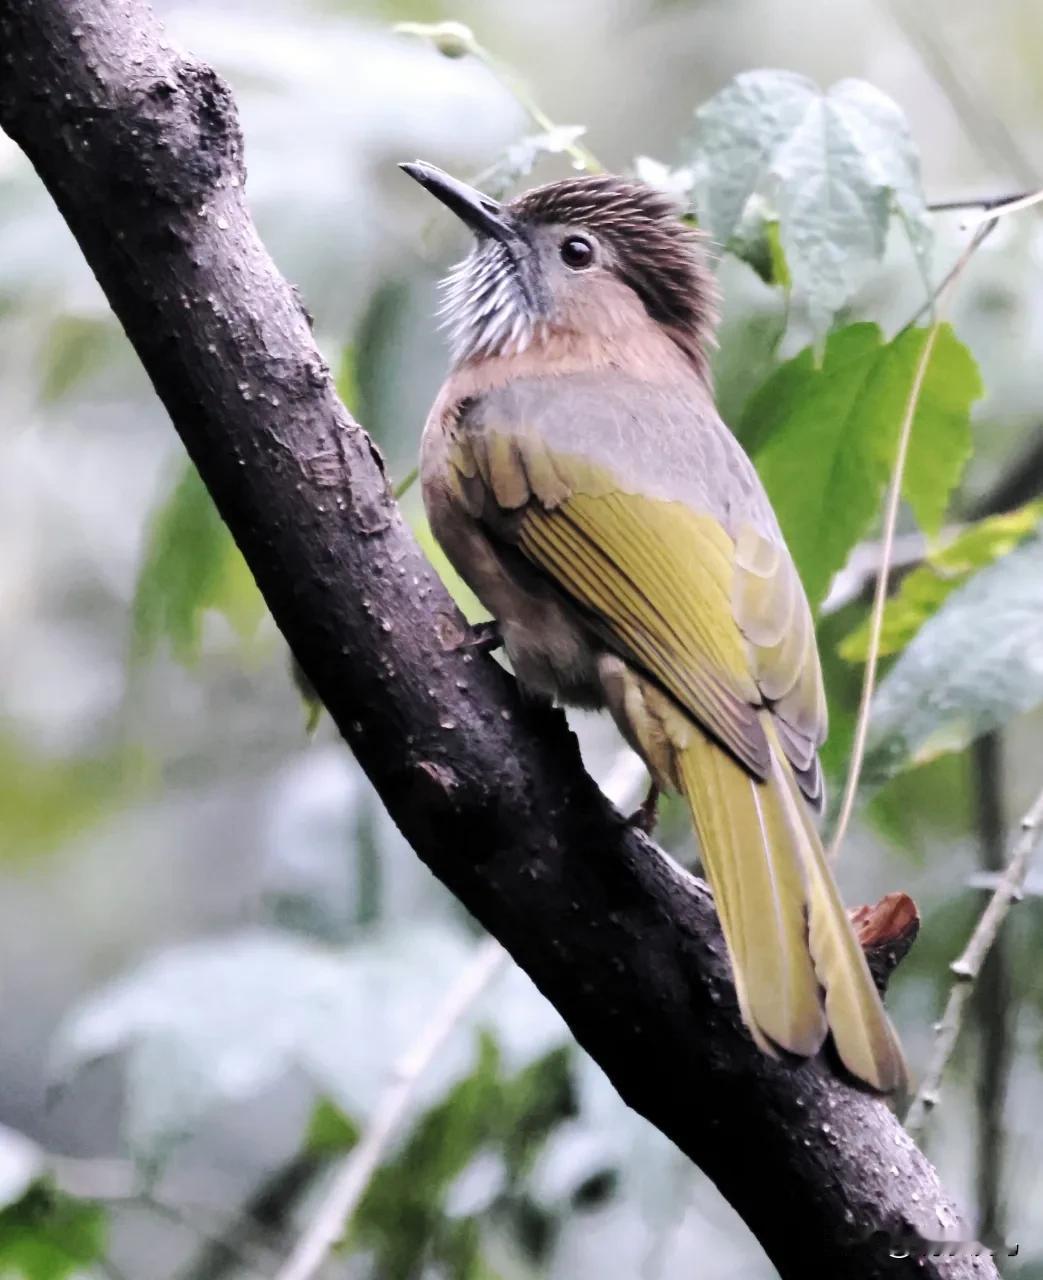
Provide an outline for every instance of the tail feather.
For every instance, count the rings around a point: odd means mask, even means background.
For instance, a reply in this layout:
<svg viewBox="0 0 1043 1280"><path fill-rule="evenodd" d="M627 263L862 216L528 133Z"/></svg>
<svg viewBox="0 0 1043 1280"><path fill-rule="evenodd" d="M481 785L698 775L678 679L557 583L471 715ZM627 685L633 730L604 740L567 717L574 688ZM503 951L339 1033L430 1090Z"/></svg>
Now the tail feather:
<svg viewBox="0 0 1043 1280"><path fill-rule="evenodd" d="M711 886L731 960L742 1016L759 1046L771 1053L774 1045L800 1056L811 1056L819 1050L828 1030L817 979L807 944L806 891L801 863L793 854L794 841L787 814L769 785L760 784L703 733L696 733L678 761L678 773L691 808L707 877Z"/></svg>
<svg viewBox="0 0 1043 1280"><path fill-rule="evenodd" d="M761 717L772 751L772 773L766 782L759 782L706 735L696 731L676 757L676 773L690 807L733 968L741 1013L756 1042L770 1053L775 1046L804 1057L817 1053L828 1030L847 1069L876 1090L888 1093L905 1086L906 1074L902 1053L841 900L810 813L780 745L769 713Z"/></svg>

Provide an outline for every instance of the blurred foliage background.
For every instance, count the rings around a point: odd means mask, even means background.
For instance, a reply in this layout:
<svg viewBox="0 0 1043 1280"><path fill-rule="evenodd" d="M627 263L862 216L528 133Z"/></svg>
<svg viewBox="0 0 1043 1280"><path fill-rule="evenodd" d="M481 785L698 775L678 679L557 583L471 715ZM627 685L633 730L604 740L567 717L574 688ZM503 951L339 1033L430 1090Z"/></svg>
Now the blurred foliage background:
<svg viewBox="0 0 1043 1280"><path fill-rule="evenodd" d="M366 1128L390 1080L444 992L473 964L479 935L401 840L326 720L309 733L286 651L76 246L22 155L0 134L0 1275L273 1278L337 1164ZM556 145L584 140L613 169L685 165L695 109L748 67L787 67L827 85L849 75L868 79L901 105L920 149L924 186L933 200L1038 187L1043 172L1043 12L1035 0L212 0L160 5L174 38L216 67L235 89L247 145L248 194L263 236L282 270L299 285L342 391L403 478L415 462L420 427L446 361L433 321L434 283L464 239L394 167L418 155L494 187L525 165L531 122L503 81L475 59L445 57L394 23L458 19L520 70L534 97L563 128ZM347 1248L322 1273L394 1280L708 1279L772 1274L750 1234L708 1183L620 1101L527 980L504 965L420 1079L407 1122L355 1214ZM906 580L905 603L888 625L895 653L952 586L980 569L978 610L951 623L927 669L973 648L1009 677L1003 706L971 711L906 743L900 771L859 812L839 873L849 902L903 887L921 904L925 930L894 982L892 1008L917 1070L1006 834L1043 782L1043 580L1035 535L1038 509ZM977 996L927 1144L947 1182L990 1234L1020 1245L1010 1274L1043 1276L1043 1140L1033 1122L1041 1096L1041 875L1032 879ZM972 261L951 316L982 373L965 471L949 519L964 520L1024 504L1043 490L1043 222L1033 213L1005 220ZM782 295L734 257L724 257L722 345L715 361L721 406L734 425L751 423L751 396L779 364L814 337L814 318L796 316L779 345ZM866 593L848 587L830 601L819 632L833 701L834 744L826 763L841 780L860 673ZM846 311L893 334L923 300L923 282L895 235ZM591 770L633 788L616 736L600 721L577 716ZM959 213L935 216L934 265L945 268L966 240ZM676 856L690 859L683 824L667 809L663 834ZM566 157L538 156L538 177L561 176ZM906 725L912 694L903 685L889 708ZM1008 645L975 630L987 614ZM885 751L876 782L897 772Z"/></svg>

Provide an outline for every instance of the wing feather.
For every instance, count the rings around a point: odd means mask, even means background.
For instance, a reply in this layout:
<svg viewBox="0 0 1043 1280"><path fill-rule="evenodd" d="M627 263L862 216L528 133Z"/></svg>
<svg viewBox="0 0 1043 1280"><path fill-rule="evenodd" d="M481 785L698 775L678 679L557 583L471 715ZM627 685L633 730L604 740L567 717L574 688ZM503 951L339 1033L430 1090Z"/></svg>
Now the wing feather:
<svg viewBox="0 0 1043 1280"><path fill-rule="evenodd" d="M796 570L764 501L747 497L733 518L727 505L661 496L665 480L648 477L649 461L638 458L632 475L609 463L597 438L628 429L600 397L582 397L571 406L573 427L555 426L549 434L535 429L526 415L538 388L515 387L484 399L460 421L454 463L469 507L497 538L511 543L587 612L589 624L611 648L654 679L758 777L766 777L770 756L757 710L766 705L778 719L780 743L808 800L820 806L823 786L816 751L826 734L826 710L812 620ZM739 447L721 426L712 440L746 494L757 481ZM691 449L708 447L696 430ZM564 446L569 435L581 446L574 453ZM547 413L546 382L539 397ZM693 429L701 420L693 409Z"/></svg>
<svg viewBox="0 0 1043 1280"><path fill-rule="evenodd" d="M619 492L597 497L577 493L550 512L532 502L519 522L517 538L519 549L587 611L593 625L615 649L648 673L755 774L764 777L770 761L767 744L755 710L760 697L749 673L746 647L731 612L728 590L728 562L723 531L712 517L700 516L679 505Z"/></svg>

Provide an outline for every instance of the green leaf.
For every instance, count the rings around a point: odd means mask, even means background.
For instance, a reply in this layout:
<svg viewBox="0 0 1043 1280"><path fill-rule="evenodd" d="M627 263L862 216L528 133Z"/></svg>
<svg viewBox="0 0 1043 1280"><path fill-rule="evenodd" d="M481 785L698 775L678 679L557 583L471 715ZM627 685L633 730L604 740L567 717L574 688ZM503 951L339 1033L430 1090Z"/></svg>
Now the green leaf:
<svg viewBox="0 0 1043 1280"><path fill-rule="evenodd" d="M194 466L186 460L172 493L153 515L132 608L134 654L140 658L149 657L165 639L180 662L190 665L199 657L203 619L208 609L222 613L244 643L253 636L264 613L264 604L254 580Z"/></svg>
<svg viewBox="0 0 1043 1280"><path fill-rule="evenodd" d="M758 468L804 582L813 610L820 604L833 577L876 516L889 474L926 329L906 331L887 344L877 326L860 322L831 334L818 365L810 346L779 368L749 400L739 431ZM931 525L938 519L969 452L969 407L981 389L973 359L946 325L938 333L914 420L904 491L917 514Z"/></svg>
<svg viewBox="0 0 1043 1280"><path fill-rule="evenodd" d="M504 1148L504 1155L509 1179L518 1180L528 1173L552 1130L566 1117L573 1115L576 1109L571 1071L572 1059L571 1046L563 1046L526 1066L504 1085L499 1114L499 1128Z"/></svg>
<svg viewBox="0 0 1043 1280"><path fill-rule="evenodd" d="M65 1196L42 1180L33 1184L21 1199L0 1211L0 1276L5 1280L61 1280L76 1275L103 1257L107 1234L105 1213L101 1207Z"/></svg>
<svg viewBox="0 0 1043 1280"><path fill-rule="evenodd" d="M382 446L397 439L400 426L399 392L402 378L400 359L403 326L409 313L410 287L408 279L393 276L382 281L373 291L355 329L352 344L343 351L337 378L338 391L351 413Z"/></svg>
<svg viewBox="0 0 1043 1280"><path fill-rule="evenodd" d="M905 576L898 591L885 605L879 652L881 656L893 655L904 649L928 618L938 611L947 598L974 573L1009 553L1037 528L1043 516L1043 502L1034 502L1010 512L987 518L969 526L947 544L927 554L925 563ZM841 641L837 651L847 662L861 663L867 660L870 625L867 618Z"/></svg>
<svg viewBox="0 0 1043 1280"><path fill-rule="evenodd" d="M426 1272L423 1263L442 1263L446 1274L477 1280L493 1276L481 1254L480 1216L495 1205L501 1210L515 1196L522 1196L529 1171L553 1132L575 1112L569 1049L556 1049L511 1076L491 1036L479 1036L478 1060L472 1072L418 1120L398 1155L377 1173L361 1203L353 1225L352 1242L377 1256L377 1272L388 1280L407 1280ZM461 1181L471 1184L459 1195Z"/></svg>
<svg viewBox="0 0 1043 1280"><path fill-rule="evenodd" d="M455 1265L449 1274L459 1275L463 1241L458 1237L461 1224L448 1221L443 1207L451 1182L461 1174L496 1130L500 1064L495 1045L486 1035L480 1038L478 1062L471 1074L456 1084L441 1102L427 1111L415 1125L400 1155L377 1172L360 1204L354 1220L350 1243L376 1255L377 1273L389 1280L410 1280L426 1271L422 1263L452 1255Z"/></svg>
<svg viewBox="0 0 1043 1280"><path fill-rule="evenodd" d="M715 240L739 252L758 239L739 232L753 204L765 207L753 221L778 221L780 243L798 297L806 305L815 331L822 334L883 254L892 210L899 211L921 270L928 273L932 233L921 187L918 155L902 112L892 100L864 80L842 80L823 93L813 81L789 71L759 70L741 74L695 112L695 130L688 159L693 177L692 198L700 223Z"/></svg>
<svg viewBox="0 0 1043 1280"><path fill-rule="evenodd" d="M865 787L878 785L905 768L929 761L944 753L961 750L980 735L1043 703L1043 539L1033 537L1008 555L978 572L952 594L939 611L926 621L881 684L874 701L864 773Z"/></svg>
<svg viewBox="0 0 1043 1280"><path fill-rule="evenodd" d="M862 687L862 674L857 668L841 659L837 652L840 641L865 614L864 606L859 602L851 602L837 611L822 614L817 622L816 637L829 713L829 734L820 751L820 760L832 792L842 787L848 766Z"/></svg>
<svg viewBox="0 0 1043 1280"><path fill-rule="evenodd" d="M356 1123L328 1098L322 1098L316 1103L310 1118L304 1144L307 1151L316 1155L334 1155L349 1152L357 1143L361 1134Z"/></svg>
<svg viewBox="0 0 1043 1280"><path fill-rule="evenodd" d="M912 773L900 774L869 796L863 814L876 831L904 858L921 866L926 866L929 851L962 840L975 821L976 789L968 780L968 759L947 754L925 764Z"/></svg>
<svg viewBox="0 0 1043 1280"><path fill-rule="evenodd" d="M729 245L730 251L749 264L765 284L778 286L787 290L792 287L792 279L783 248L779 221L770 208L760 197L752 197Z"/></svg>
<svg viewBox="0 0 1043 1280"><path fill-rule="evenodd" d="M404 1184L412 1188L413 1196L435 1205L450 1181L462 1171L478 1149L496 1131L501 1093L499 1082L501 1064L495 1041L485 1033L478 1037L478 1062L470 1073L451 1088L445 1098L429 1109L416 1125L400 1157L375 1179L362 1206L361 1220L382 1218L381 1201L393 1217L404 1209L398 1189L400 1171L409 1170Z"/></svg>
<svg viewBox="0 0 1043 1280"><path fill-rule="evenodd" d="M84 1002L58 1029L51 1068L58 1082L69 1082L90 1062L123 1053L127 1082L123 1128L131 1152L149 1172L158 1169L181 1140L195 1132L213 1110L257 1096L293 1069L301 1070L346 1117L366 1117L386 1087L397 1059L412 1043L449 986L472 960L473 943L449 928L410 924L408 928L368 934L349 947L323 946L294 935L256 931L171 949ZM519 971L508 971L497 983L496 994L470 1010L464 1025L494 1027L504 1051L527 1061L564 1037L561 1021ZM469 1037L459 1035L446 1045L418 1082L418 1106L429 1104L471 1068Z"/></svg>
<svg viewBox="0 0 1043 1280"><path fill-rule="evenodd" d="M742 433L769 495L790 550L794 556L813 610L822 602L833 574L838 571L876 513L886 474L880 460L880 427L900 414L901 398L882 394L874 374L882 347L880 330L873 324L856 324L834 333L827 342L822 365L817 367L811 347L780 367L751 399L745 412Z"/></svg>
<svg viewBox="0 0 1043 1280"><path fill-rule="evenodd" d="M124 1131L133 1155L154 1168L216 1108L257 1095L295 1067L303 1069L347 1115L362 1115L375 1102L393 1062L468 956L466 944L445 932L416 928L341 950L314 944L299 937L261 932L187 945L164 953L84 1003L59 1029L53 1068L58 1081L69 1081L85 1064L119 1052L126 1053L127 1091ZM448 1051L441 1064L451 1075L460 1071L460 1054ZM444 1084L446 1076L438 1069L424 1086Z"/></svg>

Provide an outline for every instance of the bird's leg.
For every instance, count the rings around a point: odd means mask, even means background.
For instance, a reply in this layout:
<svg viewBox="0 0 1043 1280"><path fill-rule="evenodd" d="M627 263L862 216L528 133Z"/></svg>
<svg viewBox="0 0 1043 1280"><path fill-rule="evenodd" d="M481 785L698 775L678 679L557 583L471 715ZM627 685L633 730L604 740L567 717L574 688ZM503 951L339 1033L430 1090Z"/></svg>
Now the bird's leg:
<svg viewBox="0 0 1043 1280"><path fill-rule="evenodd" d="M661 792L654 779L650 784L646 797L641 804L628 818L629 823L649 836L653 835L658 819L658 804Z"/></svg>
<svg viewBox="0 0 1043 1280"><path fill-rule="evenodd" d="M492 652L503 645L503 635L496 620L488 620L469 626L465 634L450 646L451 651L486 653Z"/></svg>

